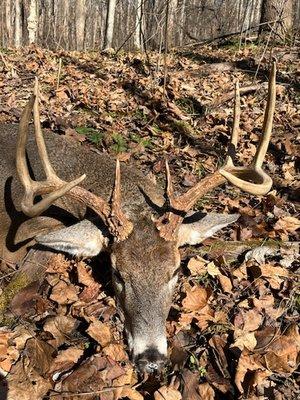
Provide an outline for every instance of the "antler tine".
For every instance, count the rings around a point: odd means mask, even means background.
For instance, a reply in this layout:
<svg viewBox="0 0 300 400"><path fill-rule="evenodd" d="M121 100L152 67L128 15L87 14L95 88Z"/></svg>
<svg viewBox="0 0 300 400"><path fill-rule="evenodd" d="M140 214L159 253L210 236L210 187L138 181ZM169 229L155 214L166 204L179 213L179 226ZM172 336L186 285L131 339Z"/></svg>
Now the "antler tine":
<svg viewBox="0 0 300 400"><path fill-rule="evenodd" d="M133 227L131 222L125 215L122 210L121 205L121 181L120 162L118 158L116 161L115 179L114 188L112 196L111 208L110 217L108 221L111 233L116 237L117 241L121 241L127 238L132 231Z"/></svg>
<svg viewBox="0 0 300 400"><path fill-rule="evenodd" d="M30 99L21 117L19 128L19 132L16 155L16 166L19 177L25 191L21 204L21 208L25 214L31 217L37 216L47 209L54 201L61 197L85 179L85 174L69 183L67 183L61 180L56 176L54 172L47 176L47 180L43 182L37 182L31 179L28 168L26 158L26 152L25 148L27 142L30 117L32 109L37 101L37 98L34 94ZM45 165L45 159L42 157L47 154L41 132L40 126L39 125L40 134L39 143L42 150L40 154L42 159L43 165ZM34 204L34 199L36 196L43 194L49 194L38 203ZM39 112L37 108L35 112ZM48 161L48 165L50 165L49 160Z"/></svg>
<svg viewBox="0 0 300 400"><path fill-rule="evenodd" d="M227 181L247 192L256 195L264 195L269 191L272 185L272 179L265 173L261 167L265 156L270 139L275 106L276 86L276 65L274 62L269 76L268 95L268 99L264 117L263 132L253 163L250 167L238 167L234 166L230 149L235 150L237 145L238 137L240 114L240 98L238 81L236 84L235 95L234 118L230 145L228 154L224 166L214 173L206 177L189 190L184 194L175 198L173 194L173 189L171 189L172 206L175 210L183 212L179 215L169 211L157 220L157 228L159 229L161 236L168 240L175 240L179 227L183 220L182 213L186 212L193 207L197 200L211 190ZM167 170L167 178L168 184L167 193L170 192L170 175L168 167Z"/></svg>
<svg viewBox="0 0 300 400"><path fill-rule="evenodd" d="M51 165L46 148L41 128L38 103L38 93L39 95L38 81L36 80L35 84L34 95L32 95L23 112L20 120L16 154L16 166L19 178L24 188L24 195L21 203L21 207L24 213L31 217L38 216L54 203L59 198L65 195L69 196L89 207L96 212L106 224L113 235L119 240L123 240L129 235L133 228L132 224L126 217L121 209L120 167L120 163L117 159L116 168L115 183L112 198L112 205L98 196L77 185L85 179L85 174L78 178L70 182L65 182L57 176ZM41 182L34 181L30 176L26 158L26 145L28 137L29 123L32 110L34 114L34 121L36 141L42 165L46 175L46 180ZM35 204L34 200L37 195L46 195L42 200Z"/></svg>
<svg viewBox="0 0 300 400"><path fill-rule="evenodd" d="M228 167L232 167L233 165L233 158L235 154L237 146L239 133L240 117L241 110L240 107L240 96L239 83L237 79L235 86L235 98L234 105L233 120L233 124L231 136L231 140L230 144L228 148L228 153L226 161L224 166Z"/></svg>
<svg viewBox="0 0 300 400"><path fill-rule="evenodd" d="M36 100L35 100L33 108L34 121L35 135L38 150L43 168L47 178L57 179L57 177L55 173L49 160L42 132L40 120L39 103L39 95L40 97L39 88L39 84L38 79L39 78L35 77L35 81L34 92Z"/></svg>
<svg viewBox="0 0 300 400"><path fill-rule="evenodd" d="M169 206L173 207L174 195L174 191L172 181L172 177L171 177L169 165L167 159L165 161L166 175L166 179L167 183L166 186L166 190L167 200L169 204Z"/></svg>
<svg viewBox="0 0 300 400"><path fill-rule="evenodd" d="M230 183L251 194L258 195L265 195L271 188L273 183L271 177L265 173L261 167L268 148L271 135L275 106L276 94L276 63L274 62L270 71L268 87L268 98L265 113L261 139L252 164L250 167L234 167L228 168L226 164L219 171Z"/></svg>
<svg viewBox="0 0 300 400"><path fill-rule="evenodd" d="M266 108L265 112L261 138L254 160L254 168L259 168L261 167L265 157L270 140L272 129L275 108L276 92L276 64L277 63L273 62L270 74L268 85L268 96Z"/></svg>
<svg viewBox="0 0 300 400"><path fill-rule="evenodd" d="M35 97L36 96L32 95L29 100L24 109L22 113L19 125L19 133L17 142L16 155L16 166L19 178L25 190L26 193L29 189L33 183L33 181L30 176L26 159L26 149L25 151L27 141L28 133L28 128L31 114L33 105L35 101Z"/></svg>

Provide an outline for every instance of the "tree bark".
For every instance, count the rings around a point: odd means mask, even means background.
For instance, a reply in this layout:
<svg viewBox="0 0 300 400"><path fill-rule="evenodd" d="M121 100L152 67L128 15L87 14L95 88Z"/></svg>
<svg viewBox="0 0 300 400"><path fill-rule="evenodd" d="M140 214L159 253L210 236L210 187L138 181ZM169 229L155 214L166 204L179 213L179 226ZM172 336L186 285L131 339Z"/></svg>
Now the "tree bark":
<svg viewBox="0 0 300 400"><path fill-rule="evenodd" d="M134 46L135 50L137 50L141 51L143 48L143 41L142 37L143 31L143 0L137 0L136 3L136 10L135 27L134 42Z"/></svg>
<svg viewBox="0 0 300 400"><path fill-rule="evenodd" d="M106 25L104 43L104 50L109 50L113 48L113 38L114 26L115 14L116 0L108 0L107 12Z"/></svg>
<svg viewBox="0 0 300 400"><path fill-rule="evenodd" d="M268 32L272 29L272 25L265 24L270 21L278 21L273 27L273 31L284 38L286 33L292 28L293 22L293 0L263 0L261 10L261 18L260 23L265 23L261 27L259 33L260 36L266 32Z"/></svg>
<svg viewBox="0 0 300 400"><path fill-rule="evenodd" d="M76 49L79 50L84 50L84 42L85 30L86 10L86 4L85 0L76 0L76 10L75 14L76 22Z"/></svg>
<svg viewBox="0 0 300 400"><path fill-rule="evenodd" d="M29 8L29 12L27 20L28 37L29 43L30 44L35 42L38 28L38 5L36 0L30 0Z"/></svg>
<svg viewBox="0 0 300 400"><path fill-rule="evenodd" d="M19 48L21 45L22 25L21 16L21 0L15 0L15 38L14 43L16 48Z"/></svg>

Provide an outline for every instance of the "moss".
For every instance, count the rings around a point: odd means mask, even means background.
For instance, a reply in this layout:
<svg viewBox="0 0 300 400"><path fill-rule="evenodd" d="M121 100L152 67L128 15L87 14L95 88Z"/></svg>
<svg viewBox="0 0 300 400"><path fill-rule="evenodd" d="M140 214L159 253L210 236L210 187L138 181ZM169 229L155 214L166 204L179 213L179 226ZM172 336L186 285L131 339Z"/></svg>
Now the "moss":
<svg viewBox="0 0 300 400"><path fill-rule="evenodd" d="M14 277L8 285L4 288L2 293L0 296L0 325L7 325L7 317L3 314L5 314L6 310L14 296L23 289L29 284L30 284L31 280L26 274L20 272L17 276Z"/></svg>

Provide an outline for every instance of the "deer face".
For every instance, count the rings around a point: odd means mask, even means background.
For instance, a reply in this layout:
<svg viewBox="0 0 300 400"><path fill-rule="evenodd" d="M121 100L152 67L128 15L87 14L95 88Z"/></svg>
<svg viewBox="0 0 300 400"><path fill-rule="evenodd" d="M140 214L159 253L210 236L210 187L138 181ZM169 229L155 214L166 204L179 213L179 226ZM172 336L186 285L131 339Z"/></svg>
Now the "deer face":
<svg viewBox="0 0 300 400"><path fill-rule="evenodd" d="M167 354L167 343L165 331L165 323L170 307L175 286L177 282L180 263L180 255L176 243L164 240L159 235L158 231L151 220L143 219L133 230L127 240L114 244L111 255L112 265L112 279L119 305L124 312L126 329L129 347L132 353L132 358L140 371L149 372L159 371L165 363Z"/></svg>

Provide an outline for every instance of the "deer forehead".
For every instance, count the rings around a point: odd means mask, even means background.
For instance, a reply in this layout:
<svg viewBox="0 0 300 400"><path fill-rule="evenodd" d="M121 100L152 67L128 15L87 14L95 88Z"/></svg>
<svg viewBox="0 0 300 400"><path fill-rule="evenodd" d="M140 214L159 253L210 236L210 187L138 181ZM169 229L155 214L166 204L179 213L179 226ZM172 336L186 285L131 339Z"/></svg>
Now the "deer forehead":
<svg viewBox="0 0 300 400"><path fill-rule="evenodd" d="M180 261L179 251L175 242L167 241L160 237L156 228L150 220L148 224L140 224L135 227L127 240L115 244L112 249L112 262L117 269L129 274L138 274L144 271L149 274L154 273L160 273L160 276L166 275L170 275L170 271L177 268Z"/></svg>

